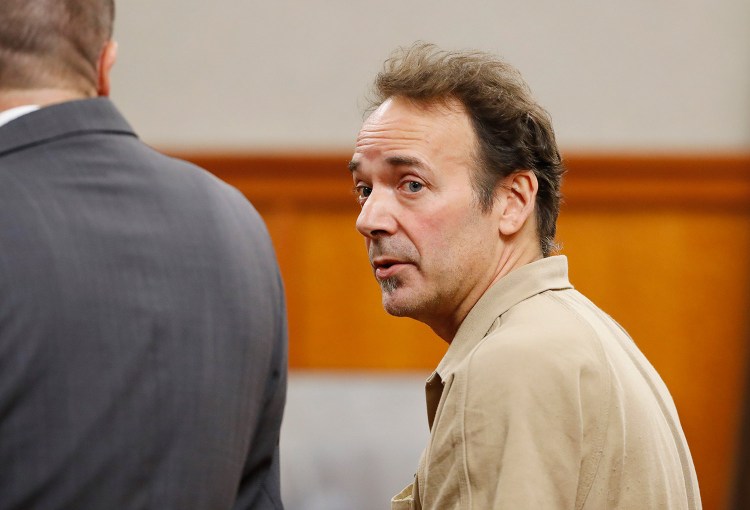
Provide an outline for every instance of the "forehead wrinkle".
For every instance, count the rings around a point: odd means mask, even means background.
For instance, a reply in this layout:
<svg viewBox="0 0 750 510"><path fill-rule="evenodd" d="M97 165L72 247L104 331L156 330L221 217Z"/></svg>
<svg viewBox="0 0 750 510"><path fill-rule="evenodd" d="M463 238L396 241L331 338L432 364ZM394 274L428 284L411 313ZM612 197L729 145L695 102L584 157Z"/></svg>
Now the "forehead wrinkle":
<svg viewBox="0 0 750 510"><path fill-rule="evenodd" d="M426 135L429 135L430 127L428 123L416 123L412 120L393 119L385 122L380 122L366 123L361 130L357 138L358 145L362 140L385 141L391 139L401 139L411 141L418 141L424 139Z"/></svg>
<svg viewBox="0 0 750 510"><path fill-rule="evenodd" d="M438 134L425 125L422 129L410 126L404 126L394 122L392 126L379 126L373 129L363 128L358 137L355 148L355 153L367 153L373 150L381 150L389 153L395 151L412 151L420 148L425 149L431 145Z"/></svg>
<svg viewBox="0 0 750 510"><path fill-rule="evenodd" d="M357 136L354 160L359 161L363 158L384 157L383 161L391 166L394 166L384 158L396 156L417 157L424 165L434 157L439 157L450 163L472 166L476 140L473 126L465 111L458 104L449 109L446 105L430 108L398 98L386 102L367 119Z"/></svg>

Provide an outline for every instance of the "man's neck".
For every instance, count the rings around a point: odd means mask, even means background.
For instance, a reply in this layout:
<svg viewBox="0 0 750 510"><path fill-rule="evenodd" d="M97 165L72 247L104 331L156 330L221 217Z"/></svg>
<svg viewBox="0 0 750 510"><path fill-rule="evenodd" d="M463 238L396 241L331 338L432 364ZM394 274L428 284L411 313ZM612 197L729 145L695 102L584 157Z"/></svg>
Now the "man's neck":
<svg viewBox="0 0 750 510"><path fill-rule="evenodd" d="M89 97L79 91L68 89L45 88L47 89L0 89L0 111L3 111L20 106L31 105L35 105L42 107L73 100Z"/></svg>
<svg viewBox="0 0 750 510"><path fill-rule="evenodd" d="M518 268L543 258L538 239L535 235L522 235L507 241L504 247L495 267L489 273L491 277L486 280L484 285L475 289L471 296L452 314L435 318L431 320L423 320L437 335L450 344L462 323L470 311L487 291L502 278Z"/></svg>

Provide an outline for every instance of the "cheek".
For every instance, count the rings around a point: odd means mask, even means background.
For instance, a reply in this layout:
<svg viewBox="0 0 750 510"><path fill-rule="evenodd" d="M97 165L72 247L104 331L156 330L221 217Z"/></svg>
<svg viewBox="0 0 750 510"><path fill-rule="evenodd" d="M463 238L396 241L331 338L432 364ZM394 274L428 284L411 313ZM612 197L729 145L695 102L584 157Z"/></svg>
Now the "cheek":
<svg viewBox="0 0 750 510"><path fill-rule="evenodd" d="M471 237L468 230L471 227L460 214L441 214L428 217L413 225L411 238L423 260L429 260L434 264L440 265L441 261L454 258L458 254L467 251L466 240Z"/></svg>
<svg viewBox="0 0 750 510"><path fill-rule="evenodd" d="M411 227L409 237L417 249L422 258L431 258L440 253L451 246L451 241L453 238L452 226L449 221L441 221L434 217L428 217L419 222L415 222Z"/></svg>
<svg viewBox="0 0 750 510"><path fill-rule="evenodd" d="M499 238L489 217L482 216L472 210L468 215L464 210L464 214L457 214L451 218L450 223L445 226L443 230L444 234L439 241L441 244L440 248L446 256L450 254L458 265L470 265L476 260L490 254L493 250L493 242Z"/></svg>
<svg viewBox="0 0 750 510"><path fill-rule="evenodd" d="M478 211L471 200L473 195L468 194L445 199L451 205L447 207L443 204L437 207L423 209L419 214L405 215L400 218L400 225L403 232L416 249L424 264L440 266L442 261L461 264L468 261L455 260L466 254L488 249L488 245L497 234L493 229L491 218Z"/></svg>

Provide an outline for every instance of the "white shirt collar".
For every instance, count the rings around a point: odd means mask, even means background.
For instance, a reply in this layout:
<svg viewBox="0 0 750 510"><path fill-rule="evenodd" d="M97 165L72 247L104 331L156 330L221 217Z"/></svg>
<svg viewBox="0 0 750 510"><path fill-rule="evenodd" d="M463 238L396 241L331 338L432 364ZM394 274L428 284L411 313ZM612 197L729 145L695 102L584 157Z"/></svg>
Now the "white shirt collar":
<svg viewBox="0 0 750 510"><path fill-rule="evenodd" d="M23 105L6 110L0 112L0 126L1 126L19 117L39 109L39 106L35 105Z"/></svg>

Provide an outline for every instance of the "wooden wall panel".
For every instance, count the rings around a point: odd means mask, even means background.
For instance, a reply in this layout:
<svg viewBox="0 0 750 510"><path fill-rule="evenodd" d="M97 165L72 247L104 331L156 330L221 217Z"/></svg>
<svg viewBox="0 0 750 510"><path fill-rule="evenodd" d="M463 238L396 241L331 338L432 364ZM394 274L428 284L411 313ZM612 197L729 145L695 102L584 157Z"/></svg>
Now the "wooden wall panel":
<svg viewBox="0 0 750 510"><path fill-rule="evenodd" d="M558 237L569 260L572 283L623 324L666 381L676 401L695 460L706 510L727 508L739 423L739 406L749 352L747 333L750 329L750 155L702 156L571 155L566 159L569 171L563 188L566 198L560 217ZM369 269L363 241L353 226L358 208L352 194L346 154L326 155L186 155L242 190L263 214L274 240L287 289L290 332L290 366L295 369L395 370L435 368L447 346L426 327L414 321L389 317L381 310L379 289Z"/></svg>

